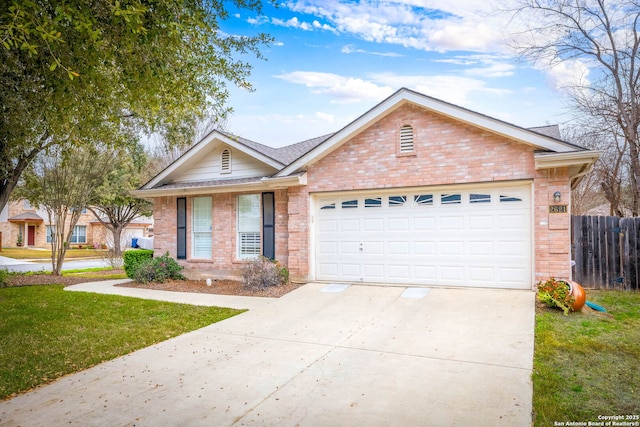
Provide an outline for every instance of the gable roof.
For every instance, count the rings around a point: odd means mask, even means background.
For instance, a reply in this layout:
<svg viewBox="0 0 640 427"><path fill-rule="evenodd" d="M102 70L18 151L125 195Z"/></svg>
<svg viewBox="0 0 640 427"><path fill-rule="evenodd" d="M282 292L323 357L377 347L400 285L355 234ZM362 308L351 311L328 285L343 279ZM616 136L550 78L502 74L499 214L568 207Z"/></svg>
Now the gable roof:
<svg viewBox="0 0 640 427"><path fill-rule="evenodd" d="M527 129L428 96L406 88L402 88L381 102L337 132L328 134L283 147L275 148L220 130L213 130L163 171L133 194L141 196L167 191L194 192L206 190L227 191L262 188L268 186L299 185L307 181L304 173L307 168L341 146L363 130L405 105L411 104L450 118L531 146L535 149L536 168L542 168L568 166L571 174L583 175L601 154L562 140L558 125L536 127ZM171 178L192 165L199 158L199 154L206 153L210 145L221 142L239 150L276 170L275 174L269 177L260 177L229 179L214 179L200 182L174 183Z"/></svg>
<svg viewBox="0 0 640 427"><path fill-rule="evenodd" d="M530 130L439 100L406 88L401 88L389 97L337 132L293 162L281 170L276 176L284 176L304 169L338 148L367 127L406 104L412 104L445 116L532 146L543 152L561 152L586 151L586 149L559 139L559 128L556 132L552 125L541 127Z"/></svg>

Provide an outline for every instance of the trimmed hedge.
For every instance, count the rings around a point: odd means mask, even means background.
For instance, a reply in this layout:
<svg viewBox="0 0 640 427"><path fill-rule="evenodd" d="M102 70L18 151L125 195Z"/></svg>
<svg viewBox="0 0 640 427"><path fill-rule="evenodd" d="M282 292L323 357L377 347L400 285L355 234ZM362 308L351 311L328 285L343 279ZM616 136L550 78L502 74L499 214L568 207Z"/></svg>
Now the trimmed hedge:
<svg viewBox="0 0 640 427"><path fill-rule="evenodd" d="M124 265L124 269L126 273L128 278L134 278L136 271L140 264L144 263L146 261L153 259L154 251L145 249L137 249L133 250L129 250L124 252L123 257Z"/></svg>
<svg viewBox="0 0 640 427"><path fill-rule="evenodd" d="M162 256L147 260L138 265L134 273L134 281L138 283L158 282L162 283L168 280L173 279L184 280L185 278L180 272L183 268L170 256L168 252Z"/></svg>

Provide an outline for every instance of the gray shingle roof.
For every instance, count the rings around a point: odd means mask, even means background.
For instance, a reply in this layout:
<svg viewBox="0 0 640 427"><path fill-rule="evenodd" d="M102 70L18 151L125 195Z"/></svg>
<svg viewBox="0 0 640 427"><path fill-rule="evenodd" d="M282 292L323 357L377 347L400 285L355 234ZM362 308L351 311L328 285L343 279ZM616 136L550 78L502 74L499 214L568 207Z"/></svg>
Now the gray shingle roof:
<svg viewBox="0 0 640 427"><path fill-rule="evenodd" d="M278 148L273 148L228 132L218 130L227 137L279 162L285 165L288 165L331 137L334 133L329 134L313 138L294 144Z"/></svg>

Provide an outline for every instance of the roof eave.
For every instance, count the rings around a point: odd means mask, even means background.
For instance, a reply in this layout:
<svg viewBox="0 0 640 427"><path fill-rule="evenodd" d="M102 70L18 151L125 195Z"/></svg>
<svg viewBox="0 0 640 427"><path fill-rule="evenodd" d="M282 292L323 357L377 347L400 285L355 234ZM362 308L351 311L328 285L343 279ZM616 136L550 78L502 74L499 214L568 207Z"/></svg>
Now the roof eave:
<svg viewBox="0 0 640 427"><path fill-rule="evenodd" d="M534 156L535 166L536 170L564 167L577 167L581 168L590 166L596 162L603 152L600 151L588 150L563 153L535 153Z"/></svg>
<svg viewBox="0 0 640 427"><path fill-rule="evenodd" d="M170 188L142 189L133 191L132 194L136 197L145 198L149 198L169 196L184 196L204 194L214 194L239 192L260 191L306 185L306 174L301 174L278 178L274 178L266 177L259 180L246 183L236 183L221 185L199 186L187 186L180 188Z"/></svg>
<svg viewBox="0 0 640 427"><path fill-rule="evenodd" d="M180 169L183 165L196 156L205 149L216 139L258 160L279 171L284 167L284 164L249 147L231 138L224 134L214 130L161 172L140 188L140 190L144 190L151 189L167 179L171 174Z"/></svg>

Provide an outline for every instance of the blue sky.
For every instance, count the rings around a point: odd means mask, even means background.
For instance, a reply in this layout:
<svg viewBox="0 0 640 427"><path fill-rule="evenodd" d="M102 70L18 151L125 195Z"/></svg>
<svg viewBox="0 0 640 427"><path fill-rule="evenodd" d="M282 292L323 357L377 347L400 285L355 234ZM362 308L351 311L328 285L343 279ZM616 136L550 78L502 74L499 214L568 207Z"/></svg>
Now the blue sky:
<svg viewBox="0 0 640 427"><path fill-rule="evenodd" d="M507 26L510 16L496 13L495 3L489 0L405 0L393 1L371 0L351 1L329 0L298 0L284 2L277 8L267 4L261 14L230 8L231 17L222 23L221 29L230 35L248 35L264 32L274 36L275 42L262 50L267 61L247 57L254 67L249 80L255 89L252 93L231 86L229 104L234 110L226 130L261 143L278 147L339 130L401 87L406 87L463 107L524 127L561 124L570 119L559 88L574 72L568 68L540 69L518 60L504 41L501 33ZM509 2L505 0L498 4L504 8Z"/></svg>

